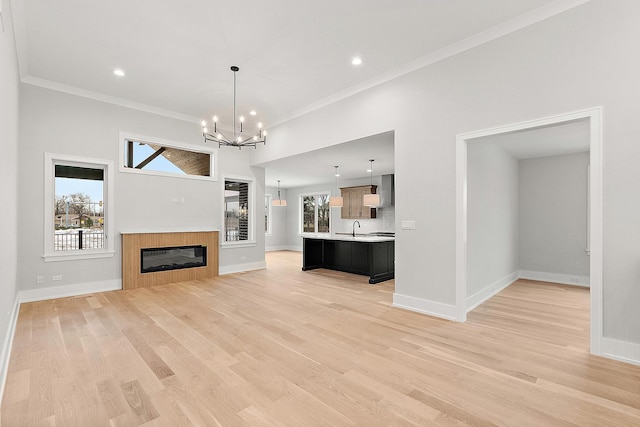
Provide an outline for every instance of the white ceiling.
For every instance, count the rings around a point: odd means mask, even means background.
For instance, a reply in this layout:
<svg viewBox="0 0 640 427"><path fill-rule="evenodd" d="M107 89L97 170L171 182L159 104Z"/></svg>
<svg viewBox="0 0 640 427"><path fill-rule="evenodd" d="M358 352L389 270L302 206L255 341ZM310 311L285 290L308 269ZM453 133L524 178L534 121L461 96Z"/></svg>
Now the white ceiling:
<svg viewBox="0 0 640 427"><path fill-rule="evenodd" d="M233 75L230 65L239 65L237 92L237 114L246 116L248 131L260 120L267 128L301 113L521 28L579 5L587 0L334 0L312 1L288 0L189 0L185 1L131 0L90 1L82 0L11 0L20 74L23 82L92 97L198 123L217 114L223 127L232 127ZM348 165L362 169L361 160L342 158L330 153L317 171L304 170L306 175L319 174L334 164ZM284 179L301 182L305 176L286 175L284 163L280 165L269 165L268 176L276 172ZM117 77L111 73L114 68L124 69L126 77ZM370 145L362 158L378 157ZM360 55L364 64L353 67L351 58ZM253 109L259 114L249 119L248 112ZM290 171L297 163L289 162Z"/></svg>
<svg viewBox="0 0 640 427"><path fill-rule="evenodd" d="M297 0L232 0L190 0L186 1L130 0L91 1L73 0L12 0L21 75L39 83L50 82L140 103L200 119L218 115L222 123L231 123L233 77L230 65L238 65L238 112L246 115L250 109L255 109L266 126L289 116L302 108L428 55L541 7L559 1L545 0L348 0L301 1ZM357 54L365 61L358 67L351 66L350 60ZM119 66L127 76L119 79L111 71Z"/></svg>
<svg viewBox="0 0 640 427"><path fill-rule="evenodd" d="M536 128L473 139L470 143L485 142L498 144L517 159L524 159L584 152L590 149L589 123L587 119Z"/></svg>

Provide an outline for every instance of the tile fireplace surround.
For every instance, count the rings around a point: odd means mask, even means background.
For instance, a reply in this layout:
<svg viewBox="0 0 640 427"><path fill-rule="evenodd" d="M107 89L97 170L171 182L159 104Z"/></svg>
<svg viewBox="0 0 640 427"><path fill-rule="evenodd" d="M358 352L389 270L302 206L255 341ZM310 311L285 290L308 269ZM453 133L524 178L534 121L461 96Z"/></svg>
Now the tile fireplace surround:
<svg viewBox="0 0 640 427"><path fill-rule="evenodd" d="M218 231L197 231L195 232L168 232L146 233L122 233L122 283L123 289L132 289L189 280L209 278L218 276ZM141 262L141 249L189 246L190 245L203 245L207 247L207 265L203 266L173 270L142 273Z"/></svg>

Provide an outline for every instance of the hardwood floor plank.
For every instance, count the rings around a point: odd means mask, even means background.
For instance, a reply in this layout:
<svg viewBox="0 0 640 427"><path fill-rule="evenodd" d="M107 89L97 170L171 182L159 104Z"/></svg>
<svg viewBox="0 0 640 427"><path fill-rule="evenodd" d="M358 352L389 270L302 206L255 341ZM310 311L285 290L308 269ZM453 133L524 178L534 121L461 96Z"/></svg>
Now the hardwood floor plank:
<svg viewBox="0 0 640 427"><path fill-rule="evenodd" d="M369 286L365 277L327 270L301 271L301 255L294 252L276 252L267 254L267 269L167 285L22 304L18 317L0 417L3 426L336 426L577 426L640 426L640 367L589 355L589 289L520 279L470 313L466 323L451 322L392 307L394 281Z"/></svg>
<svg viewBox="0 0 640 427"><path fill-rule="evenodd" d="M159 417L159 415L155 407L147 394L141 385L137 380L135 380L119 385L126 401L141 423L144 423Z"/></svg>

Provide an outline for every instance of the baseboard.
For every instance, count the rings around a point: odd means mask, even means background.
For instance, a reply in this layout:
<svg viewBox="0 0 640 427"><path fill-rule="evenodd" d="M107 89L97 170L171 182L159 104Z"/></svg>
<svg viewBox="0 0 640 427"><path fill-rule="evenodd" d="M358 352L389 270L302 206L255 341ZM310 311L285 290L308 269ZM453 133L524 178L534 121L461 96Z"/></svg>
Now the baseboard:
<svg viewBox="0 0 640 427"><path fill-rule="evenodd" d="M585 287L590 287L590 276L585 276L573 275L556 273L540 272L533 271L519 270L519 278L524 279L556 283L578 286Z"/></svg>
<svg viewBox="0 0 640 427"><path fill-rule="evenodd" d="M48 287L21 291L18 293L19 303L38 301L74 296L122 289L122 279L77 284L54 287Z"/></svg>
<svg viewBox="0 0 640 427"><path fill-rule="evenodd" d="M393 295L393 302L392 306L416 312L449 320L456 320L456 306L409 296L395 293Z"/></svg>
<svg viewBox="0 0 640 427"><path fill-rule="evenodd" d="M636 365L640 365L640 344L633 343L605 337L601 337L601 355L608 358Z"/></svg>
<svg viewBox="0 0 640 427"><path fill-rule="evenodd" d="M219 275L225 275L230 274L250 271L262 269L266 268L266 261L259 261L259 262L239 264L227 266L219 266Z"/></svg>
<svg viewBox="0 0 640 427"><path fill-rule="evenodd" d="M10 316L5 338L0 355L0 404L2 401L8 373L9 362L13 340L15 332L19 310L20 304L18 297L18 294L16 296L13 308Z"/></svg>
<svg viewBox="0 0 640 427"><path fill-rule="evenodd" d="M297 251L302 252L302 247L298 248L294 246L282 245L278 245L280 246L270 246L265 248L265 252L282 251Z"/></svg>
<svg viewBox="0 0 640 427"><path fill-rule="evenodd" d="M489 285L483 289L466 298L466 312L469 312L507 287L517 280L519 277L519 271L515 271L510 274Z"/></svg>

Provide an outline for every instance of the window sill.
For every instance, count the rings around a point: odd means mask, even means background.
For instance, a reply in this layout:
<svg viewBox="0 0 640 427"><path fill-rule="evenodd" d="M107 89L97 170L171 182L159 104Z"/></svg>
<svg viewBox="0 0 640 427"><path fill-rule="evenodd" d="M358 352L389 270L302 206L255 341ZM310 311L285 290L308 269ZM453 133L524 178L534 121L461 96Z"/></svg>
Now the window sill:
<svg viewBox="0 0 640 427"><path fill-rule="evenodd" d="M318 233L305 232L297 234L301 237L321 237L330 236L331 234L330 232L324 233Z"/></svg>
<svg viewBox="0 0 640 427"><path fill-rule="evenodd" d="M254 247L257 245L256 241L235 241L231 242L221 242L220 246L221 246L222 249L241 248L250 247Z"/></svg>
<svg viewBox="0 0 640 427"><path fill-rule="evenodd" d="M43 258L45 262L52 262L65 261L87 259L110 258L115 257L115 251L102 251L98 252L85 252L81 253L77 252L57 253L44 254Z"/></svg>

